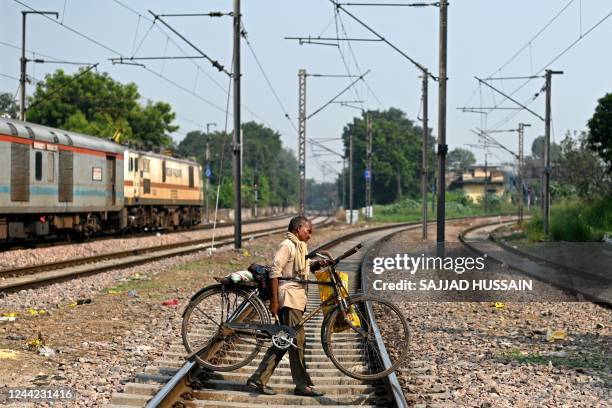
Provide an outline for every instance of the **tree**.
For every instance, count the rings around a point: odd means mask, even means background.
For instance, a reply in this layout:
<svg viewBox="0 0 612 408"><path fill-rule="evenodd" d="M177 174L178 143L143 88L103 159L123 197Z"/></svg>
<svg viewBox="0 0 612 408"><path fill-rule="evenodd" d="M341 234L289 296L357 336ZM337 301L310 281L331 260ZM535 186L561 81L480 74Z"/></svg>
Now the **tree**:
<svg viewBox="0 0 612 408"><path fill-rule="evenodd" d="M447 167L451 169L464 169L476 163L476 159L474 153L468 149L460 148L455 148L449 152L446 158L447 162Z"/></svg>
<svg viewBox="0 0 612 408"><path fill-rule="evenodd" d="M544 144L545 140L544 136L539 136L534 139L532 145L531 150L533 158L537 160L543 160L544 154ZM559 159L561 155L561 146L553 142L552 142L550 146L550 159L551 163L556 163Z"/></svg>
<svg viewBox="0 0 612 408"><path fill-rule="evenodd" d="M83 69L73 75L66 74L61 69L46 76L44 81L37 84L35 92L29 99L28 120L40 124L108 138L121 134L121 141L132 141L147 148L171 146L172 142L168 133L178 130L178 126L171 125L176 116L168 103L148 101L144 107L138 102L141 97L135 83L123 84L114 80L106 73L100 73Z"/></svg>
<svg viewBox="0 0 612 408"><path fill-rule="evenodd" d="M11 93L0 93L0 116L7 117L13 119L17 118L18 111L18 107Z"/></svg>
<svg viewBox="0 0 612 408"><path fill-rule="evenodd" d="M258 206L284 206L292 205L297 202L298 170L298 162L293 153L282 146L279 133L258 123L252 122L242 123L243 137L243 161L242 184L241 188L244 206L254 206L254 183L258 180ZM212 173L211 182L212 186L216 186L221 179L220 207L233 207L232 135L224 132L216 132L209 134L198 131L192 131L178 144L178 152L185 156L192 157L204 166L206 143L209 142L210 164ZM216 187L212 187L211 194L216 194Z"/></svg>
<svg viewBox="0 0 612 408"><path fill-rule="evenodd" d="M589 133L586 139L588 147L599 155L606 165L608 174L612 174L612 93L608 93L599 100L593 116L588 122Z"/></svg>
<svg viewBox="0 0 612 408"><path fill-rule="evenodd" d="M606 196L612 194L612 174L606 174L606 169L596 152L592 151L589 146L588 137L586 133L582 132L573 139L568 131L566 135L561 143L562 153L559 165L555 170L553 176L562 191L569 191L587 200L592 200L598 197Z"/></svg>
<svg viewBox="0 0 612 408"><path fill-rule="evenodd" d="M401 110L394 108L388 110L364 112L361 117L354 118L352 122L345 125L343 132L344 154L348 158L349 134L353 134L353 168L354 204L356 208L365 205L365 179L364 174L366 163L366 142L367 138L366 115L370 114L372 118L373 131L372 142L372 198L374 203L381 204L387 204L398 200L404 196L415 197L420 194L420 173L421 169L422 129L414 124ZM434 158L433 149L429 157L430 169L433 169ZM435 143L434 138L430 135L428 145L432 147ZM348 198L348 181L346 186L346 194Z"/></svg>

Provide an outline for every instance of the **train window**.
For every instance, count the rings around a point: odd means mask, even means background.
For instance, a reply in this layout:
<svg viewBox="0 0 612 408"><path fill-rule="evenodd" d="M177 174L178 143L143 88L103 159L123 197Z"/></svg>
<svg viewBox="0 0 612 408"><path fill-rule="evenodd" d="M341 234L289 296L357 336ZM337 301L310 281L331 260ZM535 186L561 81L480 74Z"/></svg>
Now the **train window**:
<svg viewBox="0 0 612 408"><path fill-rule="evenodd" d="M6 123L10 129L12 135L14 136L18 136L18 132L15 126L11 123L10 122L6 122Z"/></svg>
<svg viewBox="0 0 612 408"><path fill-rule="evenodd" d="M189 181L189 188L194 188L194 168L193 166L189 166L189 171L188 175Z"/></svg>
<svg viewBox="0 0 612 408"><path fill-rule="evenodd" d="M162 182L166 182L166 160L162 161Z"/></svg>
<svg viewBox="0 0 612 408"><path fill-rule="evenodd" d="M27 126L25 127L27 132L28 132L29 137L34 140L36 138L35 135L34 131L29 127Z"/></svg>
<svg viewBox="0 0 612 408"><path fill-rule="evenodd" d="M129 160L128 171L131 172L133 171L133 158L130 158Z"/></svg>
<svg viewBox="0 0 612 408"><path fill-rule="evenodd" d="M36 152L35 155L35 178L38 182L42 180L42 152Z"/></svg>
<svg viewBox="0 0 612 408"><path fill-rule="evenodd" d="M138 158L135 158L134 161L134 171L136 171L137 173L138 169L138 163L139 165L138 161L139 162Z"/></svg>
<svg viewBox="0 0 612 408"><path fill-rule="evenodd" d="M49 152L47 155L47 181L51 182L54 181L54 153Z"/></svg>

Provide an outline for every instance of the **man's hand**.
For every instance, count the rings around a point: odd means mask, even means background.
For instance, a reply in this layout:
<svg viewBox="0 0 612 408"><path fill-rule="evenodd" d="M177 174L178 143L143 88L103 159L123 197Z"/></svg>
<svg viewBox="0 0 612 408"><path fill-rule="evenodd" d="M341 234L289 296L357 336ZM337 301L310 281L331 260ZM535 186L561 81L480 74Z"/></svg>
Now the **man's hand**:
<svg viewBox="0 0 612 408"><path fill-rule="evenodd" d="M271 299L270 304L269 308L273 316L277 316L278 315L279 307L278 301L272 301Z"/></svg>
<svg viewBox="0 0 612 408"><path fill-rule="evenodd" d="M333 261L328 259L323 259L325 260L320 260L316 261L311 264L311 271L316 271L323 268L327 267L333 264Z"/></svg>

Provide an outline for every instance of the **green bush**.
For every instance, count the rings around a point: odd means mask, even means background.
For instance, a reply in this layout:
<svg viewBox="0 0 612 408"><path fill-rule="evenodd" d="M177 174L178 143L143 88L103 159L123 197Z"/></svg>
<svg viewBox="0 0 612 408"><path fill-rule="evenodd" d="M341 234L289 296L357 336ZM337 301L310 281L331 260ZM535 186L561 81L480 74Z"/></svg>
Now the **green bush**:
<svg viewBox="0 0 612 408"><path fill-rule="evenodd" d="M554 205L551 208L549 230L549 239L556 240L577 242L594 241L601 241L606 232L609 236L612 229L612 197L604 197L591 202L585 202L578 200L567 200ZM538 212L533 214L532 218L526 225L525 231L529 239L533 241L543 240L547 238L543 232L543 222L542 215Z"/></svg>

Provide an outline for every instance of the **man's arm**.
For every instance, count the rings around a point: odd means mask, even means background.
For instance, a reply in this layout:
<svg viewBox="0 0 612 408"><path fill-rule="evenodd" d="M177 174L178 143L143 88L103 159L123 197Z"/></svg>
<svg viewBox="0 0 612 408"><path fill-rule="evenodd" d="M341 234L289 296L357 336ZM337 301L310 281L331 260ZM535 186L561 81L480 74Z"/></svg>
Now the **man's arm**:
<svg viewBox="0 0 612 408"><path fill-rule="evenodd" d="M279 278L271 278L270 281L271 290L270 309L271 313L275 316L278 315L279 307L278 292Z"/></svg>
<svg viewBox="0 0 612 408"><path fill-rule="evenodd" d="M277 315L279 310L279 295L278 290L280 277L282 276L282 272L288 262L290 255L290 249L285 245L280 245L274 257L272 265L271 272L269 276L271 293L270 306L270 310L273 315Z"/></svg>

